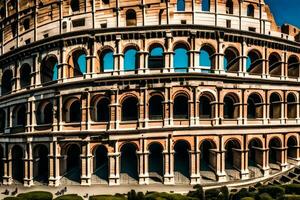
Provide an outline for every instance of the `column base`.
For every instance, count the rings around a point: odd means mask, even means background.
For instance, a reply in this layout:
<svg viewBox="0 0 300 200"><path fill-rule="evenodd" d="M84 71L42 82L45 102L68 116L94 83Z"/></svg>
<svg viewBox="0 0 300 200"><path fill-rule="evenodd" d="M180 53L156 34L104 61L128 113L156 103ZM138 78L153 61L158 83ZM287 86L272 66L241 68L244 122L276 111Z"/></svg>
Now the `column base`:
<svg viewBox="0 0 300 200"><path fill-rule="evenodd" d="M110 176L109 179L109 186L113 186L120 185L120 177L118 176Z"/></svg>
<svg viewBox="0 0 300 200"><path fill-rule="evenodd" d="M3 185L11 185L13 182L12 178L9 176L3 176Z"/></svg>
<svg viewBox="0 0 300 200"><path fill-rule="evenodd" d="M54 187L58 187L60 184L60 177L50 177L49 180L48 186Z"/></svg>
<svg viewBox="0 0 300 200"><path fill-rule="evenodd" d="M216 175L217 181L220 182L226 182L227 180L226 173L224 172L222 173L220 173Z"/></svg>
<svg viewBox="0 0 300 200"><path fill-rule="evenodd" d="M288 164L286 163L284 163L280 165L281 171L286 171L288 168Z"/></svg>
<svg viewBox="0 0 300 200"><path fill-rule="evenodd" d="M143 174L145 175L139 175L139 185L148 185L149 183L149 175L147 174Z"/></svg>
<svg viewBox="0 0 300 200"><path fill-rule="evenodd" d="M270 169L268 168L262 169L263 171L263 176L269 176L270 174Z"/></svg>
<svg viewBox="0 0 300 200"><path fill-rule="evenodd" d="M241 180L246 180L250 178L250 176L249 172L245 171L240 173Z"/></svg>
<svg viewBox="0 0 300 200"><path fill-rule="evenodd" d="M174 185L175 183L174 175L164 175L164 184L167 185Z"/></svg>
<svg viewBox="0 0 300 200"><path fill-rule="evenodd" d="M90 186L91 184L91 177L89 176L81 176L81 185L84 186Z"/></svg>
<svg viewBox="0 0 300 200"><path fill-rule="evenodd" d="M34 185L33 180L34 179L29 179L25 178L23 179L24 183L24 185L23 183L24 187L30 187Z"/></svg>
<svg viewBox="0 0 300 200"><path fill-rule="evenodd" d="M201 183L201 178L200 174L192 174L191 176L191 180L190 184L192 185L196 185Z"/></svg>

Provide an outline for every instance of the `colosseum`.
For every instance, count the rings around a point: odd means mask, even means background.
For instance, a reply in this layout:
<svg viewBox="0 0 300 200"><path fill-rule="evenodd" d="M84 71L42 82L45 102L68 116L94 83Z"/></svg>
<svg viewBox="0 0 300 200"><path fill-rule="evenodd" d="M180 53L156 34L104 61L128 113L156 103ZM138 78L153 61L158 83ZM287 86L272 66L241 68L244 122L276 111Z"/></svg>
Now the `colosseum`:
<svg viewBox="0 0 300 200"><path fill-rule="evenodd" d="M42 185L56 186L72 184L85 185L102 184L111 185L134 184L215 184L262 179L285 171L300 165L300 29L288 24L278 27L268 5L262 0L3 0L0 4L1 29L0 54L1 87L0 108L0 177L4 185L21 184L25 186Z"/></svg>

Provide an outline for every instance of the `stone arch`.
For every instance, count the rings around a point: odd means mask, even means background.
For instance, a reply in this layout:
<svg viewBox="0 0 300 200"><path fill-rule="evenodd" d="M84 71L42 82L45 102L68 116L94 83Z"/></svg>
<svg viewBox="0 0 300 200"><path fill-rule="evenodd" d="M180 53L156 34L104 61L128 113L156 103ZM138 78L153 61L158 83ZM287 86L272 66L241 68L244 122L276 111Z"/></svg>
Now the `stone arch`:
<svg viewBox="0 0 300 200"><path fill-rule="evenodd" d="M94 148L93 152L94 160L93 158L93 163L94 173L100 180L104 180L106 182L108 181L109 171L109 164L108 153L108 149L103 145L98 145Z"/></svg>
<svg viewBox="0 0 300 200"><path fill-rule="evenodd" d="M291 55L288 59L288 77L291 78L298 78L299 76L299 74L300 62L298 57L294 55Z"/></svg>
<svg viewBox="0 0 300 200"><path fill-rule="evenodd" d="M189 97L184 93L177 93L174 99L173 110L173 115L174 119L188 119L189 117Z"/></svg>
<svg viewBox="0 0 300 200"><path fill-rule="evenodd" d="M217 147L216 143L213 140L209 139L205 139L200 143L199 147L200 151L200 171L206 171L206 173L202 174L202 178L205 179L212 180L216 180L216 177L214 173L207 173L211 171L216 171L216 156L217 156L213 150L215 150Z"/></svg>
<svg viewBox="0 0 300 200"><path fill-rule="evenodd" d="M255 11L255 9L253 5L252 4L248 4L247 9L247 16L252 17L254 17Z"/></svg>
<svg viewBox="0 0 300 200"><path fill-rule="evenodd" d="M93 120L93 121L98 122L109 122L110 118L110 108L109 108L111 101L110 103L110 98L106 96L102 96L96 96L93 101L92 104L93 107L91 115Z"/></svg>
<svg viewBox="0 0 300 200"><path fill-rule="evenodd" d="M79 99L75 97L70 97L72 98L67 99L64 104L63 111L64 111L63 114L64 121L68 123L76 123L81 122L81 103Z"/></svg>
<svg viewBox="0 0 300 200"><path fill-rule="evenodd" d="M23 128L25 127L27 123L26 106L25 104L21 104L16 106L15 107L13 111L13 123L14 127L23 127Z"/></svg>
<svg viewBox="0 0 300 200"><path fill-rule="evenodd" d="M239 150L240 150L242 146L241 141L235 138L230 138L224 143L225 149L225 169L233 169L235 168L240 169L241 165L241 154Z"/></svg>
<svg viewBox="0 0 300 200"><path fill-rule="evenodd" d="M155 182L163 182L164 170L164 163L163 152L164 148L162 144L158 142L153 142L148 145L149 155L149 168L148 170L149 174L149 178Z"/></svg>
<svg viewBox="0 0 300 200"><path fill-rule="evenodd" d="M139 103L138 98L134 95L127 95L126 97L122 98L121 105L121 117L122 121L134 121L138 120L139 114Z"/></svg>
<svg viewBox="0 0 300 200"><path fill-rule="evenodd" d="M277 92L273 92L270 96L270 102L269 100L270 105L269 112L269 117L272 119L279 119L281 116L281 108L282 100L281 96Z"/></svg>
<svg viewBox="0 0 300 200"><path fill-rule="evenodd" d="M239 52L235 47L231 46L229 47L227 47L224 52L224 69L225 71L230 73L237 72L239 71L239 67L240 57Z"/></svg>
<svg viewBox="0 0 300 200"><path fill-rule="evenodd" d="M148 64L148 68L151 69L157 69L164 68L164 46L159 43L154 43L150 45L149 49Z"/></svg>
<svg viewBox="0 0 300 200"><path fill-rule="evenodd" d="M214 95L210 92L202 92L199 99L199 117L202 118L206 118L210 119L215 117L215 102L216 100Z"/></svg>
<svg viewBox="0 0 300 200"><path fill-rule="evenodd" d="M226 14L233 14L234 10L233 12L234 7L233 2L232 0L226 0Z"/></svg>
<svg viewBox="0 0 300 200"><path fill-rule="evenodd" d="M52 55L48 55L42 60L41 67L41 81L43 85L49 84L50 82L58 80L59 76L58 71L58 60L56 56L57 55L50 54Z"/></svg>
<svg viewBox="0 0 300 200"><path fill-rule="evenodd" d="M281 159L282 142L280 138L276 136L275 136L271 138L270 139L268 144L269 150L269 164L277 164L281 163L282 160ZM271 168L273 167L271 166L270 166Z"/></svg>
<svg viewBox="0 0 300 200"><path fill-rule="evenodd" d="M130 9L126 11L126 26L137 26L137 15L135 10L134 9Z"/></svg>
<svg viewBox="0 0 300 200"><path fill-rule="evenodd" d="M174 148L173 146L174 152L174 167L175 179L175 183L184 183L189 182L190 178L190 157L189 152L191 149L191 147L188 141L184 140L177 140L174 144Z"/></svg>
<svg viewBox="0 0 300 200"><path fill-rule="evenodd" d="M211 44L206 43L202 45L199 53L200 53L199 57L200 57L199 61L200 59L199 66L201 67L205 67L212 71L208 71L211 72L216 69L215 64L216 64L215 55L216 50L215 49Z"/></svg>
<svg viewBox="0 0 300 200"><path fill-rule="evenodd" d="M53 122L53 104L49 101L44 101L40 103L39 103L36 115L37 115L37 124L52 124Z"/></svg>
<svg viewBox="0 0 300 200"><path fill-rule="evenodd" d="M234 93L230 92L225 95L223 101L223 110L224 118L227 119L234 119L238 118L239 114L239 107L238 103L240 102L239 99L238 95L237 95Z"/></svg>
<svg viewBox="0 0 300 200"><path fill-rule="evenodd" d="M139 172L138 167L138 161L137 152L138 148L137 148L136 144L129 142L130 143L125 143L120 147L121 157L121 165L120 169L121 175L121 182L124 183L128 184L129 183L136 183L138 179L139 176L138 175Z"/></svg>
<svg viewBox="0 0 300 200"><path fill-rule="evenodd" d="M139 49L138 45L134 44L128 44L130 45L126 45L126 47L124 49L124 71L131 71L138 70L139 66L139 56L138 51L139 53Z"/></svg>
<svg viewBox="0 0 300 200"><path fill-rule="evenodd" d="M33 150L34 162L33 172L34 176L34 180L40 182L47 183L48 181L49 164L48 153L48 148L47 146L42 144L39 144L35 146Z"/></svg>
<svg viewBox="0 0 300 200"><path fill-rule="evenodd" d="M68 66L69 64L68 71L68 78L82 77L87 71L87 63L86 56L88 55L86 50L87 49L79 47L81 48L76 48L70 52L68 59Z"/></svg>
<svg viewBox="0 0 300 200"><path fill-rule="evenodd" d="M12 89L13 75L13 73L11 69L8 69L4 71L2 77L1 83L1 87L2 95L5 95L11 93Z"/></svg>
<svg viewBox="0 0 300 200"><path fill-rule="evenodd" d="M247 117L248 119L252 119L263 118L263 100L260 94L256 93L252 93L248 96L247 105Z"/></svg>
<svg viewBox="0 0 300 200"><path fill-rule="evenodd" d="M21 88L28 88L31 84L31 66L28 64L26 63L22 65L20 69L20 84Z"/></svg>
<svg viewBox="0 0 300 200"><path fill-rule="evenodd" d="M70 0L70 7L72 11L72 12L76 12L80 11L80 4L79 0Z"/></svg>
<svg viewBox="0 0 300 200"><path fill-rule="evenodd" d="M185 42L176 42L174 45L173 52L174 50L173 63L173 67L176 73L177 72L187 72L190 64L189 63L189 45Z"/></svg>
<svg viewBox="0 0 300 200"><path fill-rule="evenodd" d="M264 59L262 58L262 54L257 50L255 49L253 49L249 51L247 55L247 65L246 63L247 72L250 74L257 75L261 75L263 72L263 65Z"/></svg>
<svg viewBox="0 0 300 200"><path fill-rule="evenodd" d="M18 145L14 145L11 150L12 164L12 178L13 180L18 182L23 183L25 169L24 166L24 160L23 162L24 156L25 156L24 151L22 147Z"/></svg>
<svg viewBox="0 0 300 200"><path fill-rule="evenodd" d="M73 181L78 182L80 181L81 171L81 157L80 159L81 153L81 146L77 144L73 143L69 144L67 144L65 152L66 158L66 172L64 176L70 180Z"/></svg>
<svg viewBox="0 0 300 200"><path fill-rule="evenodd" d="M274 52L270 54L269 57L268 62L269 60L269 72L270 76L280 76L282 75L281 72L282 63L281 58L279 54L275 52Z"/></svg>
<svg viewBox="0 0 300 200"><path fill-rule="evenodd" d="M289 119L293 119L297 118L297 105L298 103L296 95L294 93L290 92L287 96L287 116Z"/></svg>
<svg viewBox="0 0 300 200"><path fill-rule="evenodd" d="M248 148L249 152L248 153L248 164L249 166L253 166L257 167L259 166L263 166L263 140L262 142L260 138L254 137L256 138L252 138L248 143Z"/></svg>
<svg viewBox="0 0 300 200"><path fill-rule="evenodd" d="M185 0L177 0L177 11L185 11Z"/></svg>
<svg viewBox="0 0 300 200"><path fill-rule="evenodd" d="M100 72L107 72L114 71L114 49L112 47L108 46L104 46L98 54L100 59Z"/></svg>
<svg viewBox="0 0 300 200"><path fill-rule="evenodd" d="M163 106L164 97L162 95L158 94L154 94L150 97L148 105L149 107L149 119L152 120L159 119L163 119L164 115L164 104Z"/></svg>
<svg viewBox="0 0 300 200"><path fill-rule="evenodd" d="M287 154L288 158L293 159L297 159L298 157L298 142L297 138L293 135L291 135L287 140Z"/></svg>

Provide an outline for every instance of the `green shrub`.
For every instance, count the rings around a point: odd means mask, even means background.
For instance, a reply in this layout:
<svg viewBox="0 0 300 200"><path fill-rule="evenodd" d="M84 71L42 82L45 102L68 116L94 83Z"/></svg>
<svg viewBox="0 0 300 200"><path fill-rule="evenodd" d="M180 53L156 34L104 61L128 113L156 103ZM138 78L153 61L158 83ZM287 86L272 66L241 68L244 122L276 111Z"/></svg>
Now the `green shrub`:
<svg viewBox="0 0 300 200"><path fill-rule="evenodd" d="M242 188L241 190L236 193L232 195L232 200L239 200L246 197L253 197L254 195L254 194L249 192L246 188Z"/></svg>
<svg viewBox="0 0 300 200"><path fill-rule="evenodd" d="M2 200L23 200L21 198L17 197L6 197Z"/></svg>
<svg viewBox="0 0 300 200"><path fill-rule="evenodd" d="M256 200L252 197L245 197L240 200Z"/></svg>
<svg viewBox="0 0 300 200"><path fill-rule="evenodd" d="M38 191L33 191L35 192L22 193L16 196L24 200L52 200L53 196L52 193L48 192Z"/></svg>
<svg viewBox="0 0 300 200"><path fill-rule="evenodd" d="M271 195L267 193L263 193L259 195L260 199L261 200L274 200L271 196Z"/></svg>
<svg viewBox="0 0 300 200"><path fill-rule="evenodd" d="M184 196L180 194L170 194L163 192L164 193L153 192L151 193L147 193L145 197L145 200L199 200L196 198Z"/></svg>
<svg viewBox="0 0 300 200"><path fill-rule="evenodd" d="M285 195L281 198L279 199L281 200L300 200L300 195Z"/></svg>
<svg viewBox="0 0 300 200"><path fill-rule="evenodd" d="M217 200L218 196L222 194L221 193L219 189L208 189L210 190L206 190L205 193L205 199L208 200Z"/></svg>
<svg viewBox="0 0 300 200"><path fill-rule="evenodd" d="M98 196L93 196L89 197L89 200L126 200L126 198L121 196L117 196L105 195L96 195Z"/></svg>
<svg viewBox="0 0 300 200"><path fill-rule="evenodd" d="M288 194L295 194L300 195L300 184L288 184L290 185L285 185L281 187L285 188L285 193Z"/></svg>
<svg viewBox="0 0 300 200"><path fill-rule="evenodd" d="M223 198L221 199L225 200L229 200L229 191L227 186L224 186L220 188L220 190L222 194Z"/></svg>
<svg viewBox="0 0 300 200"><path fill-rule="evenodd" d="M76 194L69 194L67 195L60 196L54 199L55 200L82 200L84 199Z"/></svg>
<svg viewBox="0 0 300 200"><path fill-rule="evenodd" d="M199 200L204 200L204 194L203 187L200 185L196 185L192 188L196 190L195 191L191 191L186 195L189 197L193 197L198 199Z"/></svg>
<svg viewBox="0 0 300 200"><path fill-rule="evenodd" d="M275 199L280 197L284 195L285 193L285 192L284 188L283 188L279 186L263 186L258 189L259 190L259 194L266 193L268 193L271 197Z"/></svg>

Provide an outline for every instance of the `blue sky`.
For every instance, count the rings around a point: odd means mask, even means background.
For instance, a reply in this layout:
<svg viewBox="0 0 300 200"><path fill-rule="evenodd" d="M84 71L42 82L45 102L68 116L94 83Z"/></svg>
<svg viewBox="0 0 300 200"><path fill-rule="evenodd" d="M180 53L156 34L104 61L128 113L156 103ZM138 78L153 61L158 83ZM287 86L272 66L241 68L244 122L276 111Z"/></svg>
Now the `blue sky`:
<svg viewBox="0 0 300 200"><path fill-rule="evenodd" d="M274 16L278 25L280 26L285 23L288 23L296 26L300 28L300 0L265 0L265 2L269 5Z"/></svg>

